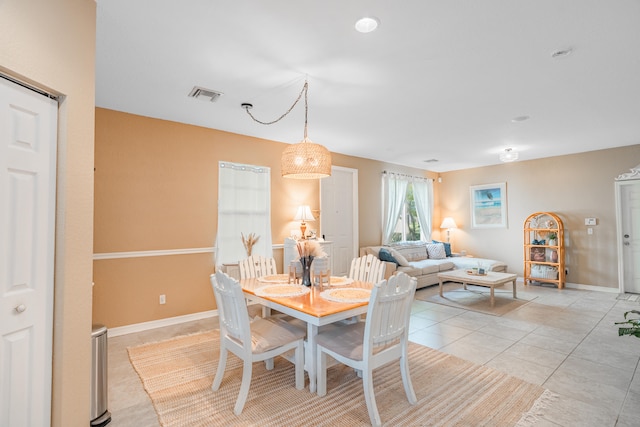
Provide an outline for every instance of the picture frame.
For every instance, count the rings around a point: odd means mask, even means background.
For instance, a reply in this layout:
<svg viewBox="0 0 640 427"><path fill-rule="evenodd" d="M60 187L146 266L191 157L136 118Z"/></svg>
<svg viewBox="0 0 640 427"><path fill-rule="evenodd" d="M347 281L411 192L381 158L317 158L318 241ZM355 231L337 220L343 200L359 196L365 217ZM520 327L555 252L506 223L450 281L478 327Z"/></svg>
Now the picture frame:
<svg viewBox="0 0 640 427"><path fill-rule="evenodd" d="M471 228L507 228L507 203L506 182L471 186L470 187Z"/></svg>

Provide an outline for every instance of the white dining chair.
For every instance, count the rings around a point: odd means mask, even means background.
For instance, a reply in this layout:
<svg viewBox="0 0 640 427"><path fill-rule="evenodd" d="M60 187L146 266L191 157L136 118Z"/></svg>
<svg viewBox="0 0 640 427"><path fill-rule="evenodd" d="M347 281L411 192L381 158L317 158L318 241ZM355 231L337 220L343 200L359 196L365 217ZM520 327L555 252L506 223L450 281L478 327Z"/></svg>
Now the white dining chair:
<svg viewBox="0 0 640 427"><path fill-rule="evenodd" d="M212 386L212 391L217 391L221 384L225 371L228 351L230 351L243 360L243 372L241 386L234 409L235 415L240 415L246 402L251 381L253 363L270 359L294 349L295 379L295 387L300 390L304 388L304 340L306 333L304 328L300 328L278 317L258 318L250 322L249 315L240 283L223 272L217 272L210 277L216 301L219 316L220 332L220 354L218 366Z"/></svg>
<svg viewBox="0 0 640 427"><path fill-rule="evenodd" d="M373 255L369 254L358 258L354 258L351 263L348 277L354 280L375 283L384 280L386 264Z"/></svg>
<svg viewBox="0 0 640 427"><path fill-rule="evenodd" d="M255 278L263 276L277 274L276 262L274 258L269 258L255 255L239 261L240 277L242 279L251 278Z"/></svg>
<svg viewBox="0 0 640 427"><path fill-rule="evenodd" d="M418 402L411 382L408 360L408 332L411 307L416 288L416 280L401 272L385 280L379 282L373 287L365 321L339 327L319 333L316 338L317 344L317 390L319 397L327 394L327 354L340 363L362 372L365 401L372 426L381 426L381 421L375 399L373 384L373 371L377 368L399 359L402 380L407 398L410 404Z"/></svg>
<svg viewBox="0 0 640 427"><path fill-rule="evenodd" d="M374 284L384 280L386 268L386 264L373 255L369 254L367 255L352 259L348 277L354 280L359 281L369 282ZM360 316L356 316L346 320L338 323L347 324L359 321Z"/></svg>
<svg viewBox="0 0 640 427"><path fill-rule="evenodd" d="M275 259L256 255L255 255L239 261L240 279L257 278L262 276L273 275L277 274ZM270 307L262 306L262 317L268 317L271 313Z"/></svg>

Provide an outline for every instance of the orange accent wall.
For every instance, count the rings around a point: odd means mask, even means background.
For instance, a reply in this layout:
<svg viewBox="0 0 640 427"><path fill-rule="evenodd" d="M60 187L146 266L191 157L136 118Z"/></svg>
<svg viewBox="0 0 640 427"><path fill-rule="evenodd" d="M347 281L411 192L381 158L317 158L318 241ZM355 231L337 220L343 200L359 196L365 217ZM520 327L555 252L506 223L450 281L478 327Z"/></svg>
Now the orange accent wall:
<svg viewBox="0 0 640 427"><path fill-rule="evenodd" d="M95 165L94 254L157 250L162 251L212 247L215 239L217 216L218 161L227 161L271 167L272 240L274 244L281 244L292 228L300 227L292 219L299 204L309 204L313 210L319 209L319 180L284 180L280 175L280 156L287 144L190 125L145 117L96 107ZM216 309L208 277L214 270L213 255L193 254L94 260L93 321L111 328L195 313ZM381 206L380 175L384 169L426 177L427 172L371 160L332 153L334 165L359 169L359 222L360 246L380 243ZM282 251L274 251L277 265L281 267ZM159 294L166 294L166 304L159 305Z"/></svg>

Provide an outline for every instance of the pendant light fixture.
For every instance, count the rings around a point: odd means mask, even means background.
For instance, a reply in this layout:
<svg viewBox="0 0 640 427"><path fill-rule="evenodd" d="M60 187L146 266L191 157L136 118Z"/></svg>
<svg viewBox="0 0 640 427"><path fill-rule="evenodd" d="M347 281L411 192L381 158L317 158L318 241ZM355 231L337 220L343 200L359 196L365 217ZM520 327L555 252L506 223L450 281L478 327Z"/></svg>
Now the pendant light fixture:
<svg viewBox="0 0 640 427"><path fill-rule="evenodd" d="M253 105L244 102L242 106L254 121L265 125L269 125L277 122L289 114L304 94L305 110L304 137L302 141L296 144L289 145L284 151L281 158L281 173L284 178L303 179L315 179L327 177L331 175L331 154L324 146L314 143L308 139L307 133L308 127L308 82L305 81L303 88L298 97L291 107L281 116L276 120L269 122L263 122L255 118L250 111Z"/></svg>

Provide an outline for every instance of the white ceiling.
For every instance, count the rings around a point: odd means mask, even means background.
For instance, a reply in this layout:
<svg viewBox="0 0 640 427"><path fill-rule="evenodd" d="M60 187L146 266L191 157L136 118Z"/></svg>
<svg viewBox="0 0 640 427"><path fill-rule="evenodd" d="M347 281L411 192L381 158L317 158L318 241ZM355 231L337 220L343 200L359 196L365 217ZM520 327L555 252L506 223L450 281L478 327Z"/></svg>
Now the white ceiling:
<svg viewBox="0 0 640 427"><path fill-rule="evenodd" d="M276 119L292 105L307 78L309 85L309 138L335 152L440 172L500 163L498 155L510 146L526 160L640 143L640 0L400 0L97 0L96 105L100 107L289 143L299 142L303 137L304 107L301 103L285 119L268 127L254 122L240 106L244 101L254 104L252 113L264 122ZM377 16L381 23L377 31L364 35L353 30L356 19L365 15ZM194 85L225 93L214 103L187 97ZM552 52L571 47L573 54L554 60ZM512 122L513 117L531 116L526 122Z"/></svg>

